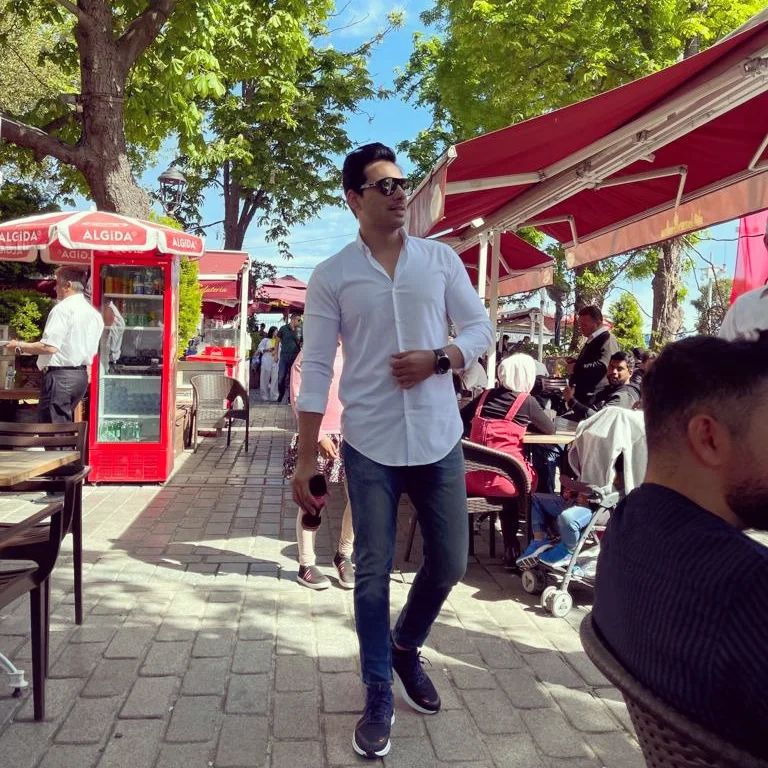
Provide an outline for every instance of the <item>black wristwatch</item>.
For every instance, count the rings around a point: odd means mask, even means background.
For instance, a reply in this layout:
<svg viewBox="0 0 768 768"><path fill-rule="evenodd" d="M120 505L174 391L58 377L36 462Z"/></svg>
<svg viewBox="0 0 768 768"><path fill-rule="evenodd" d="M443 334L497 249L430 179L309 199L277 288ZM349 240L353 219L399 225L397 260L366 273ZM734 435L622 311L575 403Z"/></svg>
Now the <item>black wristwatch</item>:
<svg viewBox="0 0 768 768"><path fill-rule="evenodd" d="M435 357L435 374L447 374L451 369L451 363L450 359L442 348L433 350Z"/></svg>

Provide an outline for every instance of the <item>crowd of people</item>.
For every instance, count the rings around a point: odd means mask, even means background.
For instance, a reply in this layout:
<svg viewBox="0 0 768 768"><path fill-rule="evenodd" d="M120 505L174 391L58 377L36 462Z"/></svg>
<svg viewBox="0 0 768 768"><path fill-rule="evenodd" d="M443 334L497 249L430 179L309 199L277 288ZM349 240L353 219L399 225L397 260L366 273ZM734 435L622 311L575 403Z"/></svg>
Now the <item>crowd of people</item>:
<svg viewBox="0 0 768 768"><path fill-rule="evenodd" d="M488 317L456 253L441 244L408 236L404 230L407 184L390 149L374 143L355 150L343 163L344 196L359 226L359 238L316 268L308 286L302 330L293 318L281 328L263 329L254 350L263 400L282 399L288 391L299 425L284 462L298 508L299 584L316 590L331 583L315 564L314 539L325 499L311 485L318 476L345 484L348 499L334 561L340 586L354 588L355 620L367 703L353 731L353 750L371 760L389 754L394 716L393 683L410 707L433 716L441 710L440 696L423 667L421 650L448 594L464 574L468 546L467 493L500 499L505 565L511 569L539 561L555 567L567 565L592 510L568 478L567 450L558 445L524 445L527 431L551 435L566 422L588 425L603 414L642 410L647 434L647 477L615 507L600 549L594 607L595 627L628 670L683 714L750 752L765 757L768 708L762 695L768 674L760 647L768 625L763 586L768 579L768 548L743 533L747 527L768 530L768 436L764 411L768 406L768 341L767 290L736 303L723 326L724 339L696 337L671 344L659 354L620 348L597 306L578 311L578 326L585 340L578 357L568 360L567 385L548 391L546 371L532 356L529 341L498 340L499 366L491 388L478 358L495 342ZM396 623L389 625L389 575L393 564L398 500L403 492L410 495L422 533L424 558ZM464 437L515 456L534 487L531 506L532 541L519 553L516 495L522 490L493 472L465 472L460 441ZM457 409L456 390L466 398Z"/></svg>

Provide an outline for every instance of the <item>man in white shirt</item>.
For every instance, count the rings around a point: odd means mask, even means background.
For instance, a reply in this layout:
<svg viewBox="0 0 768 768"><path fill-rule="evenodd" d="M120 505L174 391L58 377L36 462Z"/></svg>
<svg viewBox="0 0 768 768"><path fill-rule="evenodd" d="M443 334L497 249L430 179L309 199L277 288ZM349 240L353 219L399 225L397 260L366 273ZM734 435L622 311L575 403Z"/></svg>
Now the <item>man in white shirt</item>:
<svg viewBox="0 0 768 768"><path fill-rule="evenodd" d="M353 747L357 753L373 760L390 752L390 726L394 719L392 692L393 673L408 705L428 715L440 710L440 697L422 668L419 650L451 589L465 574L468 531L463 459L460 442L462 429L449 370L463 369L494 343L490 322L458 256L446 245L408 236L404 230L408 187L391 149L377 143L360 147L345 158L343 184L347 202L359 223L359 238L316 268L308 284L305 310L303 378L298 400L299 456L293 482L295 501L310 514L321 503L309 493L309 481L315 471L315 448L330 384L337 337L342 339L345 363L341 380L343 451L355 536L355 619L361 651L362 678L367 690L365 712L354 728ZM414 580L406 605L391 633L389 619L389 580L394 554L398 500L407 491L416 509L424 541L424 562ZM454 343L448 344L449 319L458 330Z"/></svg>
<svg viewBox="0 0 768 768"><path fill-rule="evenodd" d="M49 313L41 340L37 342L10 341L18 353L38 354L37 364L43 375L39 406L39 421L46 423L62 423L74 421L74 410L83 399L88 387L88 367L97 351L104 325L102 316L83 296L85 277L80 269L63 265L56 270L56 293L58 301Z"/></svg>
<svg viewBox="0 0 768 768"><path fill-rule="evenodd" d="M728 310L719 331L719 336L727 340L748 339L753 340L761 330L768 330L768 284L745 293L738 297Z"/></svg>

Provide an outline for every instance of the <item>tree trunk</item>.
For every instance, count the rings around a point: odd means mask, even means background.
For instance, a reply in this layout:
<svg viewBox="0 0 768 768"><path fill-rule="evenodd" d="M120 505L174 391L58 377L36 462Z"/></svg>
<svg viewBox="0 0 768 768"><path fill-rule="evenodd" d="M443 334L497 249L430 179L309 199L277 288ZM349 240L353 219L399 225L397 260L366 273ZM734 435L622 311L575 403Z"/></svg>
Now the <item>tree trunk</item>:
<svg viewBox="0 0 768 768"><path fill-rule="evenodd" d="M653 307L651 345L652 349L658 349L675 339L682 325L682 311L680 303L679 291L682 280L683 266L683 242L681 238L673 238L662 243L659 262L652 281L653 297Z"/></svg>
<svg viewBox="0 0 768 768"><path fill-rule="evenodd" d="M75 31L79 46L81 61L81 98L83 113L81 146L84 150L79 170L83 173L98 208L144 219L148 218L151 208L148 194L135 183L128 160L124 119L124 91L128 70L125 60L125 55L107 30L111 30L111 13L105 9L105 19L100 19L96 29L86 29L78 25Z"/></svg>

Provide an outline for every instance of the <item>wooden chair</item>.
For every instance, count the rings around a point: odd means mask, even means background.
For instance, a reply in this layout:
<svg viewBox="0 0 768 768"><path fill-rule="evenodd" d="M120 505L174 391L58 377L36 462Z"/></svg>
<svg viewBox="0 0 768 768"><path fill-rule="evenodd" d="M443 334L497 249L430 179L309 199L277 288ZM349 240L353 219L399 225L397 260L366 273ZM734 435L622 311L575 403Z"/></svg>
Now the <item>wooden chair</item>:
<svg viewBox="0 0 768 768"><path fill-rule="evenodd" d="M47 671L49 622L44 607L44 596L50 574L56 562L64 532L62 503L54 503L18 523L6 526L0 533L0 609L26 593L30 594L32 668L34 720L39 721L45 718L45 682ZM46 533L45 554L33 565L16 559L6 560L4 555L31 531L42 528ZM50 518L50 523L40 524Z"/></svg>
<svg viewBox="0 0 768 768"><path fill-rule="evenodd" d="M469 547L469 554L474 556L474 527L472 523L472 515L487 514L490 518L489 556L496 557L494 524L498 514L502 510L505 503L514 502L518 509L518 519L528 522L528 513L531 490L531 483L523 464L513 456L463 439L462 446L465 464L465 471L490 470L504 476L511 480L519 492L517 496L502 499L495 497L468 496L467 502L470 528ZM415 513L411 519L404 561L409 562L414 540L417 518Z"/></svg>
<svg viewBox="0 0 768 768"><path fill-rule="evenodd" d="M0 422L0 449L38 447L79 451L81 458L80 462L68 465L45 475L13 486L10 490L16 493L42 491L64 494L64 535L72 533L74 584L75 620L79 626L83 621L82 576L82 486L91 469L82 463L86 444L87 422L47 424L31 424ZM44 557L48 538L45 524L27 532L24 538L5 554L6 558L38 561L38 552ZM49 610L48 592L46 591L46 615ZM9 526L5 523L0 523L0 532Z"/></svg>
<svg viewBox="0 0 768 768"><path fill-rule="evenodd" d="M227 422L227 446L230 447L232 419L240 419L245 421L245 451L248 452L249 444L249 395L244 386L236 379L218 374L202 374L190 378L193 392L192 419L193 451L197 451L198 441L198 430L203 429L213 429L220 430ZM238 408L234 407L237 399L241 399L242 405Z"/></svg>
<svg viewBox="0 0 768 768"><path fill-rule="evenodd" d="M768 762L742 750L693 722L666 704L631 675L606 645L590 614L583 619L580 628L581 641L585 651L594 664L623 695L647 764L651 768L768 768Z"/></svg>

